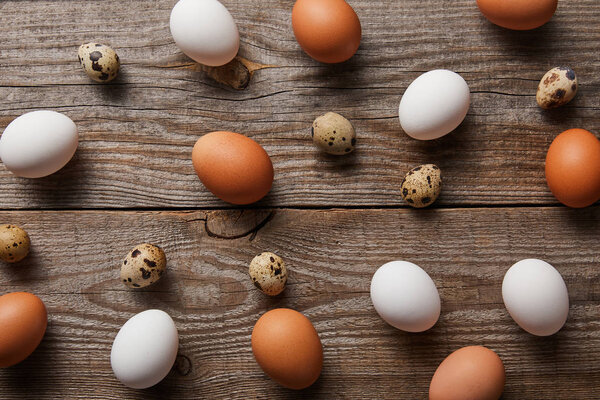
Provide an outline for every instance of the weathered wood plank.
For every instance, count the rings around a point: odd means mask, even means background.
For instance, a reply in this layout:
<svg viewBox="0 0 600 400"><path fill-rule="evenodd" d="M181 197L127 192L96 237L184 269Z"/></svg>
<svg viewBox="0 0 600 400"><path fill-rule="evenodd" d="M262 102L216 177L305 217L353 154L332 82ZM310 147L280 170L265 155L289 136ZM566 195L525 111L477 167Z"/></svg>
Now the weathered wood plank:
<svg viewBox="0 0 600 400"><path fill-rule="evenodd" d="M91 2L82 0L28 1L5 0L0 5L0 129L21 113L40 108L60 110L75 120L81 130L81 145L75 158L61 173L36 181L17 179L0 166L0 184L4 188L0 208L213 207L227 206L210 195L195 177L190 160L191 147L199 136L211 130L228 129L248 134L262 144L273 157L276 173L274 189L261 206L400 206L399 186L405 172L418 163L435 162L443 168L445 187L439 205L532 204L556 204L545 184L543 166L546 149L554 136L566 128L581 127L600 132L599 61L596 51L600 42L600 5L594 0L561 3L551 23L531 32L509 32L486 22L472 0L447 2L401 1L351 1L363 24L363 41L357 55L343 65L327 66L315 62L302 53L294 39L290 23L291 1L265 0L259 8L243 0L224 0L239 26L242 37L241 56L268 67L257 71L246 90L239 91L217 84L179 52L169 34L168 17L175 0L149 2L140 0ZM473 93L471 112L458 131L443 139L423 144L404 135L397 120L398 100L410 82L422 72L435 68L451 68L465 76ZM320 155L310 143L309 127L316 115L333 110L345 114L355 125L359 136L357 153L341 159ZM75 59L78 45L87 40L99 40L115 47L122 58L122 77L112 85L103 86L90 83ZM569 65L577 71L581 86L577 98L563 109L547 112L538 108L534 100L538 79L553 65Z"/></svg>
<svg viewBox="0 0 600 400"><path fill-rule="evenodd" d="M485 344L498 352L507 367L506 399L595 399L600 388L600 301L600 247L597 237L600 207L577 211L558 208L521 208L414 210L263 210L196 212L0 212L0 220L23 225L32 236L32 255L21 264L0 267L0 292L27 290L39 295L48 306L50 323L43 344L28 360L13 368L0 370L0 398L56 398L93 399L226 398L230 399L337 398L425 398L430 378L439 362L451 351L464 345ZM265 377L253 359L249 342L253 324L264 311L276 307L290 307L305 313L314 323L324 344L325 366L321 379L308 390L296 393L283 390ZM110 345L118 329L130 316L147 308L160 308L172 314L181 334L180 365L157 387L143 391L127 390L114 379L109 364ZM511 320L502 303L500 286L505 271L517 260L535 256L549 261L561 272L569 289L571 308L568 322L557 335L538 339L524 332ZM432 330L421 334L404 334L386 325L375 313L368 294L371 275L379 265L394 259L411 260L428 271L438 286L442 300L442 318ZM147 289L133 292L122 285L118 277L119 261L135 243L146 241L164 246L168 260L168 272L163 281ZM254 288L247 274L247 265L255 254L269 249L285 258L290 271L289 285L281 297L267 298Z"/></svg>

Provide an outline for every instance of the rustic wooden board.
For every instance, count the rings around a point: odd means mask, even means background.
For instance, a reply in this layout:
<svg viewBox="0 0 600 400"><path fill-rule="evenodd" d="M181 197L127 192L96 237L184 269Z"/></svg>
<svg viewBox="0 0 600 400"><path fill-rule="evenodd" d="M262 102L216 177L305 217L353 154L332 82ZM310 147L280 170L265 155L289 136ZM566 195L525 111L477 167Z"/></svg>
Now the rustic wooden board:
<svg viewBox="0 0 600 400"><path fill-rule="evenodd" d="M104 208L227 207L203 188L191 168L190 151L196 139L207 131L225 129L243 132L260 142L272 156L276 171L275 187L260 206L400 206L399 186L404 173L418 163L435 162L443 169L445 186L439 205L536 204L557 204L546 187L543 171L546 150L553 137L566 128L579 127L600 132L600 62L597 51L600 40L600 4L595 0L561 1L554 19L544 27L530 32L513 32L493 26L480 15L474 0L440 1L350 1L362 20L363 40L357 55L345 64L330 66L319 64L305 55L294 40L290 22L292 1L264 0L259 7L244 0L223 0L239 25L242 39L240 55L266 67L255 72L247 89L238 91L214 82L178 51L170 36L167 20L175 0L151 1L140 0L91 2L84 0L25 1L2 0L0 8L0 129L23 112L46 108L62 111L75 120L81 132L81 145L73 161L57 175L35 181L19 179L0 167L0 184L3 189L0 208ZM397 119L397 107L403 91L418 74L434 68L450 68L464 75L472 90L472 105L466 120L455 133L436 141L421 143L403 134ZM328 111L339 111L355 124L359 137L356 154L338 159L319 154L310 143L309 128L314 117ZM115 46L123 62L121 78L109 86L93 84L80 69L76 55L79 44L94 39ZM569 65L577 71L581 90L574 101L562 109L550 112L539 109L534 101L537 82L554 65Z"/></svg>
<svg viewBox="0 0 600 400"><path fill-rule="evenodd" d="M600 391L600 248L598 237L600 207L572 211L559 206L546 187L543 170L546 150L553 138L564 129L580 127L600 134L600 24L600 3L596 0L561 1L552 22L532 32L510 32L487 23L472 0L440 1L349 0L362 21L363 39L357 55L342 65L326 66L307 58L294 40L290 20L293 1L222 0L237 21L242 39L240 55L256 68L246 88L239 91L211 79L208 72L180 53L169 35L168 18L175 1L1 0L0 13L0 129L28 110L53 109L69 115L80 128L80 146L74 159L56 175L36 180L15 178L0 164L0 221L23 225L33 238L32 255L18 265L0 265L0 293L25 289L43 298L50 313L47 335L37 351L26 362L0 371L0 399L291 399L425 399L429 381L439 362L455 348L479 343L498 351L508 371L504 399L594 399ZM271 194L252 208L215 211L229 206L208 194L194 174L190 158L192 144L205 132L223 129L244 133L263 144L273 159L277 177ZM251 357L250 330L260 315L274 307L291 307L304 313L314 322L325 348L325 367L317 383L301 393L283 390L264 375ZM113 377L109 361L110 346L119 328L131 315L149 308L162 308L174 317L181 336L180 355L172 373L156 387L141 391L128 390ZM536 338L524 332L511 320L502 303L500 287L504 272L515 262L526 257L544 258L561 272L569 288L571 307L566 327L551 338ZM405 334L387 326L376 314L368 296L370 277L379 265L395 259L414 261L430 273L442 296L442 317L433 330L420 334ZM458 71L470 85L473 100L467 118L455 133L436 141L418 142L403 134L396 116L401 95L416 76L437 67ZM120 284L118 266L128 249L145 240L164 246L169 260L167 277L154 287L133 292ZM338 111L353 121L359 136L357 152L341 159L317 153L310 142L309 128L314 117L328 111ZM399 185L406 170L423 162L436 162L443 170L444 190L434 209L417 211L401 208ZM560 110L542 111L534 101L540 76L557 64L575 68L581 87L576 99ZM109 85L93 84L80 69L76 55L79 44L95 39L115 47L122 60L121 78ZM265 298L248 280L247 265L253 256L266 249L282 255L291 270L288 288L279 298Z"/></svg>
<svg viewBox="0 0 600 400"><path fill-rule="evenodd" d="M0 292L27 290L39 295L49 308L49 329L40 347L28 360L14 367L0 370L0 398L146 399L183 398L272 399L296 398L345 399L425 399L429 381L439 362L453 350L466 345L483 344L499 352L508 372L504 399L593 399L600 390L600 255L597 234L600 218L600 207L577 211L554 207L420 210L269 210L194 212L122 212L80 211L56 212L0 212L0 220L20 224L29 231L33 244L32 255L20 264L0 267ZM252 326L263 312L276 307L290 307L305 313L313 322L324 344L325 364L321 379L307 391L293 392L281 388L267 378L254 361L249 343ZM120 326L133 314L149 308L162 308L174 317L181 337L179 362L166 379L156 387L141 391L128 390L113 377L109 362L110 346ZM553 337L539 338L525 333L513 322L503 306L500 287L504 273L514 262L527 257L541 257L556 266L568 284L571 306L566 327ZM386 325L375 313L368 294L371 275L381 264L396 259L415 261L429 272L439 289L442 300L442 317L433 329L421 334L405 334ZM164 246L168 260L168 274L156 286L134 292L120 283L118 270L121 259L132 246L145 240ZM290 271L289 284L282 296L269 299L252 286L246 268L253 255L265 250L274 251L285 259Z"/></svg>

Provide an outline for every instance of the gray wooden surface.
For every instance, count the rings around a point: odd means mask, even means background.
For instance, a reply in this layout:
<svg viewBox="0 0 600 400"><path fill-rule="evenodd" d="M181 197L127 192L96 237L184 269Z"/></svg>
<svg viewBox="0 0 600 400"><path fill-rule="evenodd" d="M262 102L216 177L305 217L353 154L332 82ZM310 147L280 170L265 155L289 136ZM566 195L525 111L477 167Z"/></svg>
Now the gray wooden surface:
<svg viewBox="0 0 600 400"><path fill-rule="evenodd" d="M80 146L73 161L57 174L36 181L16 178L0 165L0 221L22 225L32 235L32 255L18 265L0 265L0 293L25 289L40 296L49 308L49 327L44 341L29 360L0 372L0 398L5 399L255 399L315 398L326 399L424 399L434 369L448 353L462 346L481 343L497 351L508 369L504 399L600 399L600 280L599 207L571 211L559 205L547 189L543 169L547 146L561 130L577 127L600 133L600 4L595 0L561 1L552 22L531 32L511 32L491 25L480 14L473 0L441 1L350 1L362 21L363 41L357 54L348 63L332 66L319 64L303 54L293 37L290 18L293 1L265 0L258 5L244 0L223 0L239 25L242 63L232 72L201 69L178 51L169 34L168 20L173 1L2 0L0 10L0 130L19 114L38 109L53 109L69 115L80 128ZM199 183L191 164L191 147L203 133L225 129L247 134L263 145L272 157L276 177L271 195L252 207L238 209L217 200ZM249 342L252 326L261 314L274 307L292 307L311 318L324 343L325 363L321 379L307 391L291 392L268 380L253 360ZM162 384L144 391L128 390L113 377L109 361L110 346L119 327L136 312L158 307L172 314L180 331L180 356L176 366ZM511 320L502 303L500 287L504 273L516 260L539 257L553 264L566 280L572 305L567 325L555 336L540 339L526 334ZM368 294L371 275L381 264L398 258L415 262L429 272L441 292L443 314L434 329L421 334L406 334L389 327L375 313ZM417 142L401 132L396 110L404 89L421 73L436 68L452 68L466 79L472 91L472 106L464 123L450 136L431 142ZM141 241L162 245L169 259L167 278L152 288L133 292L118 280L119 263L129 249ZM321 154L310 143L310 124L317 115L334 110L350 118L359 133L356 153L339 159ZM443 170L444 191L433 209L416 211L402 205L399 189L404 172L424 161L437 163ZM535 104L535 91L542 74L555 65L570 65L577 73L581 87L575 100L562 109L544 112ZM106 86L91 83L77 64L77 46L92 39L115 47L123 63L118 81ZM289 286L281 297L268 299L253 287L245 271L253 256L268 249L284 257L290 268ZM243 91L212 79L240 86L247 66L253 73Z"/></svg>

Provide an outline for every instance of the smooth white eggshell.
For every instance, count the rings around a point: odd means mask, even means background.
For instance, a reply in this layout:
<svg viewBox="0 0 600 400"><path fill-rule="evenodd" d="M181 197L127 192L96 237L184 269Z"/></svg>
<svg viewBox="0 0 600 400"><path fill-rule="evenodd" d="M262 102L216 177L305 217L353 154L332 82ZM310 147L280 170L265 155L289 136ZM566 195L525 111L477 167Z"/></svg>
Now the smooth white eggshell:
<svg viewBox="0 0 600 400"><path fill-rule="evenodd" d="M210 66L220 66L226 64L236 56L239 48L239 35L237 27L232 16L223 4L216 0L180 0L173 8L170 17L170 30L177 46L188 56L199 63Z"/></svg>
<svg viewBox="0 0 600 400"><path fill-rule="evenodd" d="M551 335L559 331L567 320L569 308L569 301L567 287L561 275L553 266L546 262L538 259L525 259L516 263L506 272L502 286L502 294L505 305L510 315L521 328L534 335L541 336Z"/></svg>
<svg viewBox="0 0 600 400"><path fill-rule="evenodd" d="M398 329L409 332L421 332L431 328L439 319L441 304L439 294L434 282L424 270L415 264L404 261L392 261L381 266L372 277L370 292L372 301L377 312L386 322Z"/></svg>
<svg viewBox="0 0 600 400"><path fill-rule="evenodd" d="M429 140L436 139L445 135L457 128L464 119L468 111L470 103L470 93L468 85L462 77L456 73L448 70L439 69L430 71L421 75L410 84L402 97L399 107L399 117L402 128L409 136L419 140Z"/></svg>
<svg viewBox="0 0 600 400"><path fill-rule="evenodd" d="M111 353L111 366L116 377L126 386L137 389L148 388L158 383L167 376L175 361L177 354L179 341L177 329L174 322L168 314L160 310L153 309L136 314L125 323L119 331L113 343Z"/></svg>
<svg viewBox="0 0 600 400"><path fill-rule="evenodd" d="M27 113L18 117L7 126L0 139L0 157L7 169L17 176L29 178L39 178L55 173L67 164L73 156L78 146L78 134L76 125L70 118L63 114L54 111L40 110Z"/></svg>

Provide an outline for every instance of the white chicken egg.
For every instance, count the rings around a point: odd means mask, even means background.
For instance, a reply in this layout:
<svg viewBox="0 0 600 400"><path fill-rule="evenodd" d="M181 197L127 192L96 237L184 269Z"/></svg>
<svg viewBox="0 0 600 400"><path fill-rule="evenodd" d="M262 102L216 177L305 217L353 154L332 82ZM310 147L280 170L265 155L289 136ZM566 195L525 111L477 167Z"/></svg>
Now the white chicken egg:
<svg viewBox="0 0 600 400"><path fill-rule="evenodd" d="M153 309L136 314L125 323L119 331L113 343L111 353L111 366L116 377L126 386L137 389L147 388L155 385L165 378L171 369L176 359L179 341L177 329L174 322L168 314L160 310Z"/></svg>
<svg viewBox="0 0 600 400"><path fill-rule="evenodd" d="M521 328L534 335L541 336L551 335L559 331L567 320L569 308L569 301L567 287L561 275L553 266L546 262L538 259L525 259L516 263L506 272L502 286L502 294L504 303L510 315Z"/></svg>
<svg viewBox="0 0 600 400"><path fill-rule="evenodd" d="M457 128L464 119L468 111L470 103L470 93L468 85L462 77L456 73L448 70L438 69L422 74L409 85L401 99L399 107L399 117L402 128L410 137L420 140L430 140L442 137Z"/></svg>
<svg viewBox="0 0 600 400"><path fill-rule="evenodd" d="M223 4L216 0L180 0L173 8L170 17L170 30L176 44L185 54L197 62L209 66L220 66L226 64L236 56L239 48L239 35L237 27L232 16Z"/></svg>
<svg viewBox="0 0 600 400"><path fill-rule="evenodd" d="M27 113L18 117L7 126L0 139L0 157L7 169L17 176L29 178L39 178L55 173L67 164L73 156L78 146L78 136L76 124L66 115L54 111L40 110Z"/></svg>
<svg viewBox="0 0 600 400"><path fill-rule="evenodd" d="M439 318L441 306L440 297L434 282L424 270L415 264L404 261L392 261L381 266L375 273L372 278L370 290L371 298L376 311L388 323L398 329L409 332L421 332L431 328Z"/></svg>

